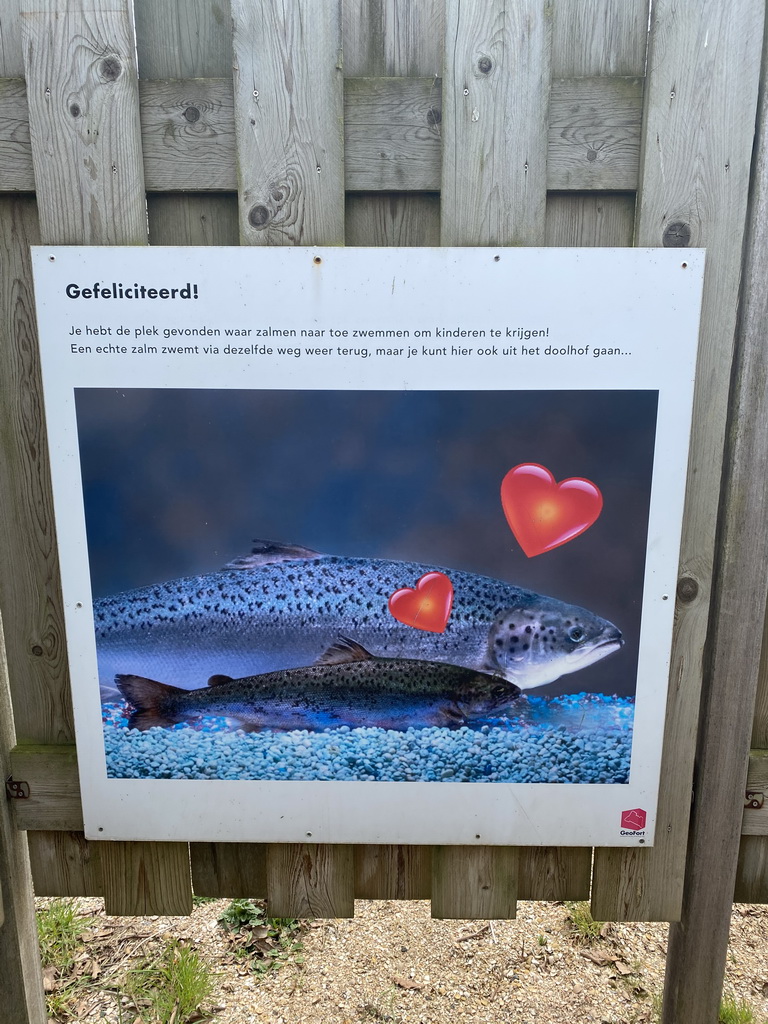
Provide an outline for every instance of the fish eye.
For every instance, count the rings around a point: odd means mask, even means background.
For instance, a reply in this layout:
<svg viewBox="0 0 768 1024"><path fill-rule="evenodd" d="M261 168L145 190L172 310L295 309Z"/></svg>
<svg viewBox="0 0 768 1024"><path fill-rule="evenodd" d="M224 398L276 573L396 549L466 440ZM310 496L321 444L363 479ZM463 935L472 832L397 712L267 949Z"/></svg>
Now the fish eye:
<svg viewBox="0 0 768 1024"><path fill-rule="evenodd" d="M568 633L569 639L575 643L579 643L584 639L585 635L584 629L578 626L574 626L574 627L570 629Z"/></svg>

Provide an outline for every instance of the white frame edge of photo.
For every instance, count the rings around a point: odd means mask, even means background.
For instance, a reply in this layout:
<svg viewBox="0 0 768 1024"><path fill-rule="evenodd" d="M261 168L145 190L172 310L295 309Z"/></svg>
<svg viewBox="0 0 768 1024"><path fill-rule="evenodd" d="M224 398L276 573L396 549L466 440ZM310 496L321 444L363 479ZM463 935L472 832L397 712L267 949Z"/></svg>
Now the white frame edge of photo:
<svg viewBox="0 0 768 1024"><path fill-rule="evenodd" d="M705 252L695 249L45 247L32 248L44 394L86 836L113 840L628 846L653 845L687 466ZM654 391L658 394L628 779L622 783L451 781L450 772L434 780L193 778L109 777L99 673L75 390L135 388L314 392ZM278 354L281 337L264 336L269 324L285 330L298 354ZM509 712L503 721L510 735L532 728ZM225 333L235 329L247 340L223 353ZM119 733L132 743L160 732L125 729ZM491 733L463 727L476 747ZM400 731L391 742L407 745L411 733ZM303 537L282 537L283 542L306 543ZM243 735L256 744L257 730Z"/></svg>

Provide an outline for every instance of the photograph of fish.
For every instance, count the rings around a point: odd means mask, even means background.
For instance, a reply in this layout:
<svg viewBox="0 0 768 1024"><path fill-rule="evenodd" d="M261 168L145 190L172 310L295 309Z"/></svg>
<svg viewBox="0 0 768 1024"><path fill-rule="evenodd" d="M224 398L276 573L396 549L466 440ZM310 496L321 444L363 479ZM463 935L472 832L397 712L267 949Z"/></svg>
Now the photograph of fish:
<svg viewBox="0 0 768 1024"><path fill-rule="evenodd" d="M107 771L114 778L595 783L625 784L629 779L643 578L656 420L657 392L394 392L126 389L77 389L76 401ZM582 523L578 503L590 505Z"/></svg>

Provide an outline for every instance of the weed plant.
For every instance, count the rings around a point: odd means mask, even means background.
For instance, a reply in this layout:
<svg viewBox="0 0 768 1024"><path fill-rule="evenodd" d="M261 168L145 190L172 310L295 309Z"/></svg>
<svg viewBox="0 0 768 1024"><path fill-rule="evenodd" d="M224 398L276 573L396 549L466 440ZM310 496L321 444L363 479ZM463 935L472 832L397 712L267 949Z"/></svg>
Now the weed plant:
<svg viewBox="0 0 768 1024"><path fill-rule="evenodd" d="M303 945L299 939L302 925L297 919L272 917L268 915L266 905L261 901L238 899L231 902L217 920L227 932L236 955L248 961L250 967L255 973L264 974L290 963L300 967L304 963Z"/></svg>
<svg viewBox="0 0 768 1024"><path fill-rule="evenodd" d="M592 916L589 903L585 901L565 902L569 918L576 938L585 944L591 944L600 938L603 922L595 921Z"/></svg>
<svg viewBox="0 0 768 1024"><path fill-rule="evenodd" d="M214 979L209 967L193 949L172 939L166 943L160 955L147 960L127 973L124 990L135 1008L130 1011L130 1024L172 1024L185 1024L192 1014L197 1022L211 1020L210 1016L201 1015L201 1005L211 996L214 986Z"/></svg>

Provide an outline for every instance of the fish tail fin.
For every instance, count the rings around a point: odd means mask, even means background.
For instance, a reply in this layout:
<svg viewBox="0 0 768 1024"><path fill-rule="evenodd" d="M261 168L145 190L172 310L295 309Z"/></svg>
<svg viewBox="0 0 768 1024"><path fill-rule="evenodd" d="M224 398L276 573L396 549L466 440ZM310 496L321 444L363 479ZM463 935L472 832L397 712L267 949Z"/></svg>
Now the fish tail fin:
<svg viewBox="0 0 768 1024"><path fill-rule="evenodd" d="M128 728L145 731L153 727L171 727L187 717L177 706L178 702L173 700L177 695L186 694L188 691L143 677L119 673L115 678L115 683L119 691L135 709L128 721Z"/></svg>

